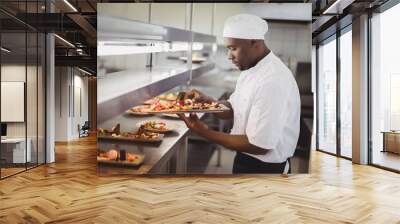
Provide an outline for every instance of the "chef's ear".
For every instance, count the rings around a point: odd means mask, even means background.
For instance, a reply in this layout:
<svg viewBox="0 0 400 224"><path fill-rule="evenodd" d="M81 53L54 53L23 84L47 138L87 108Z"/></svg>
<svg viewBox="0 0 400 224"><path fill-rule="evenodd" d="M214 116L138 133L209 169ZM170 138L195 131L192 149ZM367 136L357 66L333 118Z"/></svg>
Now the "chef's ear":
<svg viewBox="0 0 400 224"><path fill-rule="evenodd" d="M251 46L259 48L264 42L264 40L250 40L250 42Z"/></svg>

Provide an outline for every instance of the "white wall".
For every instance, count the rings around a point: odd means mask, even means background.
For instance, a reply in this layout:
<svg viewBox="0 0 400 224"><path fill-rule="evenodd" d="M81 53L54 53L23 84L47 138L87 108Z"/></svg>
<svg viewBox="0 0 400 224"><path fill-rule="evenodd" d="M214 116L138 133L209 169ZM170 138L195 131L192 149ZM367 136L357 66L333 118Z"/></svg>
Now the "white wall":
<svg viewBox="0 0 400 224"><path fill-rule="evenodd" d="M79 138L78 137L78 124L83 125L88 119L88 78L82 76L83 74L77 69L69 67L56 67L56 77L55 108L56 131L55 136L55 141L67 141ZM79 110L79 105L81 105L82 115ZM79 98L79 91L80 90L81 97Z"/></svg>
<svg viewBox="0 0 400 224"><path fill-rule="evenodd" d="M69 114L68 113L68 102L69 98L68 93L68 87L70 83L68 73L68 67L56 67L55 70L55 127L55 141L68 141L68 118Z"/></svg>
<svg viewBox="0 0 400 224"><path fill-rule="evenodd" d="M192 31L202 33L208 34L212 34L213 32L212 27L212 23L213 9L214 3L194 3L193 6Z"/></svg>
<svg viewBox="0 0 400 224"><path fill-rule="evenodd" d="M1 65L1 81L13 81L26 82L25 77L26 71L30 74L36 74L36 67L30 66L25 67L21 65ZM25 137L25 122L12 122L7 124L7 137ZM32 90L34 89L29 88L27 95L28 96L27 103L34 101L30 98L35 97L36 99L36 89ZM32 117L33 114L29 113L27 115L28 122L32 123L31 122L35 117L36 122L36 114ZM32 85L32 84L36 85L36 82L28 84ZM1 108L1 110L5 110L7 108ZM29 128L33 125L28 125L28 129ZM29 129L28 133L30 133ZM36 109L36 103L35 106Z"/></svg>
<svg viewBox="0 0 400 224"><path fill-rule="evenodd" d="M129 3L131 4L123 3L98 3L97 5L97 9L98 13L102 13L107 15L120 17L134 20L146 22L148 21L148 17L149 3Z"/></svg>
<svg viewBox="0 0 400 224"><path fill-rule="evenodd" d="M280 55L289 62L294 60L299 61L307 62L311 62L311 24L281 23L273 22L269 22L269 30L266 35L266 42L268 47L276 53L274 54Z"/></svg>
<svg viewBox="0 0 400 224"><path fill-rule="evenodd" d="M44 125L45 125L43 112L44 108L44 77L41 67L20 65L21 64L3 64L1 67L1 81L12 81L25 82L26 86L26 107L21 108L26 111L26 121L22 122L7 122L7 137L14 138L12 137L18 138L27 136L30 140L30 144L32 159L36 163L37 153L39 153L39 162L44 163ZM6 110L9 108L1 108L1 110ZM1 97L7 97L6 95Z"/></svg>
<svg viewBox="0 0 400 224"><path fill-rule="evenodd" d="M173 27L183 29L185 28L186 8L187 3L122 3L98 3L97 6L98 13L130 19L140 21L147 22L151 19L151 23L161 25ZM151 15L149 19L149 9L151 6Z"/></svg>
<svg viewBox="0 0 400 224"><path fill-rule="evenodd" d="M162 25L172 27L183 29L185 29L186 23L185 21L186 17L186 3L152 3L151 6L151 23L154 24Z"/></svg>
<svg viewBox="0 0 400 224"><path fill-rule="evenodd" d="M88 97L88 80L87 76L85 77L82 76L78 74L76 74L77 70L75 70L74 83L75 88L75 92L72 94L75 94L74 99L74 113L72 113L72 134L73 138L75 138L79 136L78 130L77 128L78 124L83 125L85 121L88 121L88 104L89 106ZM80 93L77 92L80 91Z"/></svg>

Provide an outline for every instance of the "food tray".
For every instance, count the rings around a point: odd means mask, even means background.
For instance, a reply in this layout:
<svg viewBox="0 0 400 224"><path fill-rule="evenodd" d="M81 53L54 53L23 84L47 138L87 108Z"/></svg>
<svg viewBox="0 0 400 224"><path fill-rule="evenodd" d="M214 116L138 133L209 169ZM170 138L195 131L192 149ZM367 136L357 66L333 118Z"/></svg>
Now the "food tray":
<svg viewBox="0 0 400 224"><path fill-rule="evenodd" d="M107 159L109 158L97 156L97 162L101 164L105 164L119 166L131 167L135 167L141 165L143 162L145 157L146 156L137 154L138 157L139 158L134 161L130 161L124 160L126 161Z"/></svg>
<svg viewBox="0 0 400 224"><path fill-rule="evenodd" d="M146 142L150 143L157 142L161 142L163 138L163 134L159 134L158 138L146 139L140 138L136 138L120 136L116 137L112 136L100 135L99 134L98 139L109 140L129 141L134 142Z"/></svg>
<svg viewBox="0 0 400 224"><path fill-rule="evenodd" d="M218 109L201 109L183 110L169 110L151 111L146 112L144 113L151 114L170 114L189 113L215 113L229 111L230 109L224 105L222 104L220 104ZM140 106L136 107L139 108ZM136 108L135 106L134 108Z"/></svg>
<svg viewBox="0 0 400 224"><path fill-rule="evenodd" d="M176 124L173 124L170 122L159 120L145 120L147 121L143 121L136 124L137 129L138 128L142 125L148 122L162 122L166 124L166 126L167 130L163 130L155 129L144 127L145 130L149 132L158 133L167 133L172 132L180 127Z"/></svg>

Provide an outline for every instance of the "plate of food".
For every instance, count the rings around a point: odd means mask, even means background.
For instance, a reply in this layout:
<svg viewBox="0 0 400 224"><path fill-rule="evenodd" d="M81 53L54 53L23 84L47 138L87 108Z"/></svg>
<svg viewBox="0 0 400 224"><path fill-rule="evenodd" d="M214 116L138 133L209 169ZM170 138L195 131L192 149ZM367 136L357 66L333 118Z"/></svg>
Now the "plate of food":
<svg viewBox="0 0 400 224"><path fill-rule="evenodd" d="M157 98L153 98L144 102L143 104L146 105L152 105L156 104L167 105L171 103L171 100L161 99L160 99L156 97Z"/></svg>
<svg viewBox="0 0 400 224"><path fill-rule="evenodd" d="M99 151L97 157L97 161L98 163L115 165L122 166L138 166L142 164L144 160L145 156L146 155L127 152L125 150L121 150L111 149L112 150L104 151Z"/></svg>
<svg viewBox="0 0 400 224"><path fill-rule="evenodd" d="M178 93L165 93L167 94L162 94L156 97L157 98L161 100L174 101L177 99Z"/></svg>
<svg viewBox="0 0 400 224"><path fill-rule="evenodd" d="M150 105L158 102L163 103L163 102L168 103L168 101L175 101L177 99L178 93L166 93L152 98L143 102L143 104L148 105Z"/></svg>
<svg viewBox="0 0 400 224"><path fill-rule="evenodd" d="M149 113L151 110L151 105L138 105L140 106L136 106L131 108L126 111L126 113L136 115L140 115L144 116L151 115L151 113Z"/></svg>
<svg viewBox="0 0 400 224"><path fill-rule="evenodd" d="M146 131L158 133L166 133L171 132L177 129L179 125L173 124L170 122L163 121L159 120L147 120L149 121L145 121L137 123L137 128L144 127L142 128Z"/></svg>
<svg viewBox="0 0 400 224"><path fill-rule="evenodd" d="M120 134L120 125L118 122L118 124L114 126L114 127L109 130L108 129L98 128L97 132L98 132L99 135L111 135L115 133L116 134Z"/></svg>
<svg viewBox="0 0 400 224"><path fill-rule="evenodd" d="M208 103L194 103L191 99L187 99L183 101L175 101L168 104L163 104L157 103L150 105L147 107L143 107L143 105L132 108L134 111L139 112L151 114L165 114L188 113L194 112L203 113L213 113L220 112L229 111L230 109L224 105L216 102Z"/></svg>
<svg viewBox="0 0 400 224"><path fill-rule="evenodd" d="M151 99L150 99L143 102L144 105L150 105L155 103L159 101L161 101L156 97Z"/></svg>
<svg viewBox="0 0 400 224"><path fill-rule="evenodd" d="M207 60L207 58L203 57L194 57L193 55L192 59L192 63L201 63ZM179 59L185 62L187 62L187 57L179 57Z"/></svg>
<svg viewBox="0 0 400 224"><path fill-rule="evenodd" d="M114 132L106 131L100 132L99 130L97 137L99 138L97 139L112 140L132 141L135 142L150 142L148 143L157 142L161 142L163 137L163 134L146 131L143 127L141 127L135 132Z"/></svg>

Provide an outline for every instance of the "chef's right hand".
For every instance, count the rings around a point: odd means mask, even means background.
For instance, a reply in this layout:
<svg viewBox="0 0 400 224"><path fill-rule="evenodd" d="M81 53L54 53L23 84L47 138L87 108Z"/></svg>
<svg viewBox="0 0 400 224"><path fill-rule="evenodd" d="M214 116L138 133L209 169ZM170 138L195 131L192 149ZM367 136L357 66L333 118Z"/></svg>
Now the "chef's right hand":
<svg viewBox="0 0 400 224"><path fill-rule="evenodd" d="M185 99L191 99L195 102L200 103L208 103L215 102L217 101L210 97L195 89L188 91L185 95Z"/></svg>

